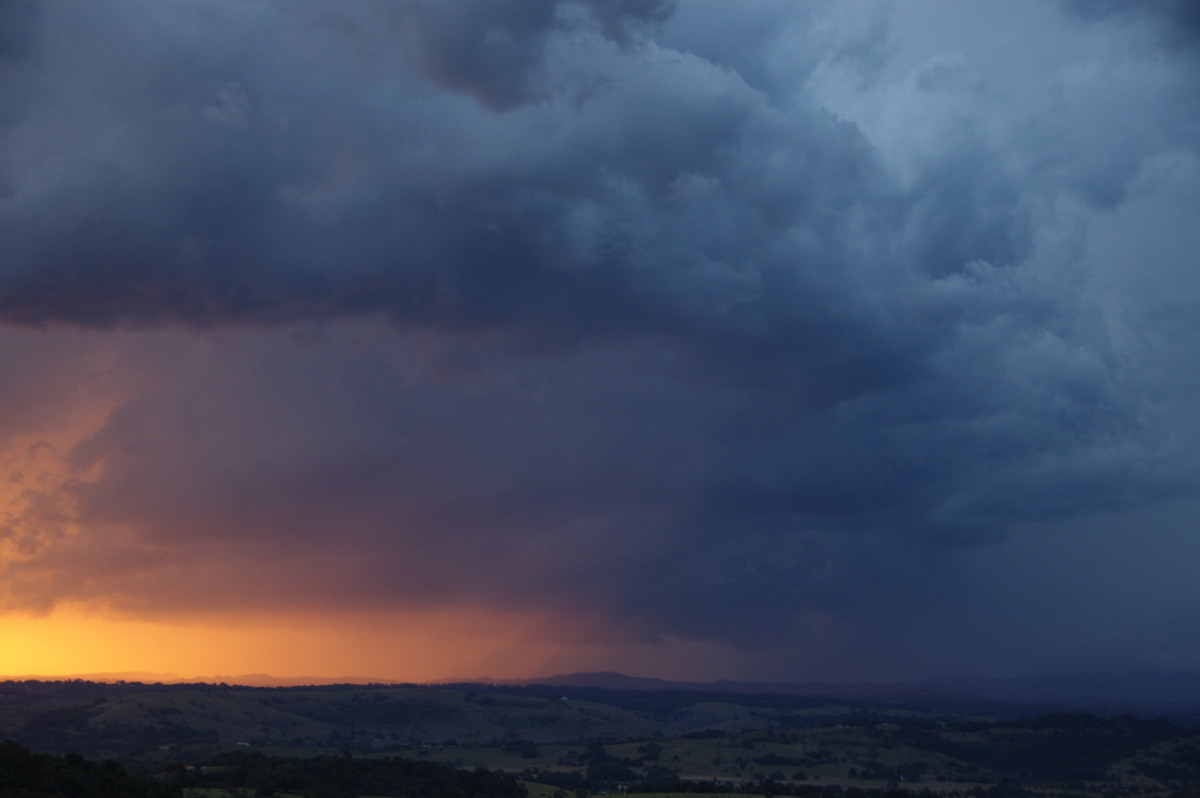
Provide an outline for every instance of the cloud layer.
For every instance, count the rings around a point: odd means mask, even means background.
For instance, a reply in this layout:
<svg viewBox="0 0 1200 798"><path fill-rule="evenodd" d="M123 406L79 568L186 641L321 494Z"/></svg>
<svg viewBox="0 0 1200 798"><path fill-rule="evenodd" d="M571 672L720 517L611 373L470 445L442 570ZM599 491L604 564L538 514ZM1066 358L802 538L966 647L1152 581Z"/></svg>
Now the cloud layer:
<svg viewBox="0 0 1200 798"><path fill-rule="evenodd" d="M37 609L77 600L142 618L229 611L238 606L342 608L479 605L584 618L598 641L685 639L774 652L783 671L839 673L873 646L915 674L938 669L928 647L958 647L961 668L995 662L996 651L967 630L1008 619L1032 594L990 594L976 572L979 552L1004 551L1001 579L1041 580L1051 560L1010 555L1026 537L1195 495L1197 242L1196 67L1191 6L1022 2L1019 15L999 4L751 3L735 24L711 2L364 2L6 4L0 26L0 322L0 440L10 477L1 539L6 608ZM1137 527L1103 538L1167 553L1188 519L1179 516L1148 544ZM1161 660L1200 666L1196 639L1170 627ZM1138 644L1122 638L1087 655L1127 667ZM1070 651L1008 657L1007 669L1071 663ZM1185 611L1174 593L1143 612ZM1032 618L1023 634L1037 639L1050 626Z"/></svg>

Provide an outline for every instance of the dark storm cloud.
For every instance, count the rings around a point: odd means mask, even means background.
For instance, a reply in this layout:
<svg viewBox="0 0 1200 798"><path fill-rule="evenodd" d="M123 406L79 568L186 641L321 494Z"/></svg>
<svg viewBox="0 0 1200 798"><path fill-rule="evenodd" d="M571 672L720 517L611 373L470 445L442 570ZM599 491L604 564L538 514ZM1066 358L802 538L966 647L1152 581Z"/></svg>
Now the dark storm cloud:
<svg viewBox="0 0 1200 798"><path fill-rule="evenodd" d="M1193 49L1200 45L1200 6L1187 0L1150 0L1146 3L1135 0L1062 0L1064 6L1072 13L1089 20L1101 20L1113 17L1122 17L1126 19L1147 19L1157 26L1162 39L1173 48Z"/></svg>
<svg viewBox="0 0 1200 798"><path fill-rule="evenodd" d="M3 46L18 68L0 78L17 102L0 116L0 316L15 347L35 339L52 366L8 357L0 383L21 390L1 397L33 431L70 417L82 432L47 452L4 427L26 480L0 529L0 542L21 553L6 566L8 603L44 607L65 596L145 612L242 603L338 605L473 601L516 607L557 606L621 622L626 635L672 634L752 645L804 636L830 616L895 620L879 606L925 612L957 583L925 581L956 550L1002 541L1007 530L1194 492L1196 468L1181 377L1195 331L1153 323L1163 299L1086 231L1098 212L1119 239L1148 252L1143 212L1164 227L1151 267L1189 318L1186 179L1194 164L1193 107L1165 108L1191 78L1120 68L1063 70L1047 102L1023 107L971 71L968 56L934 52L899 78L887 72L896 43L883 12L844 21L847 4L755 3L726 36L724 4L501 2L41 5ZM95 408L60 381L77 369L105 385Z"/></svg>
<svg viewBox="0 0 1200 798"><path fill-rule="evenodd" d="M585 12L609 40L627 44L637 27L646 22L662 21L671 13L672 0L586 0L568 3L563 0L511 0L446 3L418 0L414 2L375 4L374 11L401 31L401 42L411 47L422 72L448 88L470 92L488 107L501 111L541 97L546 87L536 87L549 36L579 21L580 14Z"/></svg>
<svg viewBox="0 0 1200 798"><path fill-rule="evenodd" d="M14 60L23 55L36 23L38 8L37 0L14 0L0 8L0 58Z"/></svg>
<svg viewBox="0 0 1200 798"><path fill-rule="evenodd" d="M558 55L594 93L581 102L572 85L558 97L500 115L417 82L396 63L375 79L350 50L397 42L362 42L378 34L361 28L324 44L346 63L269 63L248 74L240 52L191 74L165 64L153 80L136 58L106 69L100 85L81 71L90 54L58 54L75 68L52 62L43 73L52 90L88 95L66 109L33 109L9 130L6 171L15 192L2 223L12 246L4 267L0 311L9 322L36 324L60 321L84 325L267 322L382 312L401 325L504 331L543 347L595 336L652 335L724 354L712 364L794 384L800 393L841 392L840 380L863 381L841 365L843 358L881 365L892 356L886 322L865 308L829 306L822 293L847 295L841 280L865 279L872 269L839 241L846 225L881 222L846 212L865 201L897 215L902 197L886 183L856 131L816 109L789 117L773 113L736 76L696 59L652 52L626 53L585 32L563 37ZM282 72L310 74L321 68L359 94L332 87L291 98L295 86L271 87ZM948 218L946 239L977 233ZM786 354L798 339L812 340L801 358ZM584 45L597 51L593 63L570 52ZM524 63L487 73L524 73L533 67ZM516 14L516 20L545 38L546 29ZM443 5L402 7L447 15ZM45 140L59 142L51 156L39 151Z"/></svg>

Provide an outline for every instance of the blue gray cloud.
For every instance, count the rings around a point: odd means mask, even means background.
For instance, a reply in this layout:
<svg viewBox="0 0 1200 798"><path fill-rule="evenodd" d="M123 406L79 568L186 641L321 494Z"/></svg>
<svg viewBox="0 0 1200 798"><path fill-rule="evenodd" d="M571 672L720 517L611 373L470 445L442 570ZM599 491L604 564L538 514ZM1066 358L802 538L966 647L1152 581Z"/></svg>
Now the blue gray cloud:
<svg viewBox="0 0 1200 798"><path fill-rule="evenodd" d="M883 3L753 3L732 23L719 3L543 2L14 4L5 8L0 139L0 312L4 339L43 358L7 355L1 369L15 421L0 427L23 486L3 526L10 607L85 599L143 614L246 602L356 606L464 601L528 608L550 604L605 619L622 635L717 640L756 650L827 649L817 668L860 655L872 634L914 673L934 665L903 646L905 633L929 651L938 635L914 629L935 616L945 644L1021 601L982 596L955 566L1032 528L1139 510L1196 492L1194 381L1184 375L1195 351L1196 131L1195 66L1173 36L1120 24L1121 15L1160 14L1185 32L1191 8L1027 2L1030 27L1011 30L1027 57L990 56L992 3L968 11ZM69 441L50 434L98 403L102 410ZM963 644L962 667L996 656L978 641ZM257 581L230 578L234 561L265 568Z"/></svg>

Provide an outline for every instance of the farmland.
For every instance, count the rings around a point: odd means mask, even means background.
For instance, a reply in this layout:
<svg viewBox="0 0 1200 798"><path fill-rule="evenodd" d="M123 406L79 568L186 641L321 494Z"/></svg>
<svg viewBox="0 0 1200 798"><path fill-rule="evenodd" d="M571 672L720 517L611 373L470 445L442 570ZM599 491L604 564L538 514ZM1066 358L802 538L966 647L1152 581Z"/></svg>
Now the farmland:
<svg viewBox="0 0 1200 798"><path fill-rule="evenodd" d="M509 778L536 796L556 798L588 792L754 791L758 794L832 794L836 789L957 796L1006 789L1010 794L1167 796L1200 788L1200 737L1195 730L1154 718L1065 713L1021 717L1010 708L954 706L933 702L668 691L629 691L539 687L375 685L269 688L201 684L177 685L31 681L0 684L0 734L38 751L115 760L142 774L173 774L175 788L197 798L202 790L234 790L212 774L231 773L287 795L285 773L349 767L348 761L362 762L363 784L409 778L406 764ZM392 768L385 777L370 768Z"/></svg>

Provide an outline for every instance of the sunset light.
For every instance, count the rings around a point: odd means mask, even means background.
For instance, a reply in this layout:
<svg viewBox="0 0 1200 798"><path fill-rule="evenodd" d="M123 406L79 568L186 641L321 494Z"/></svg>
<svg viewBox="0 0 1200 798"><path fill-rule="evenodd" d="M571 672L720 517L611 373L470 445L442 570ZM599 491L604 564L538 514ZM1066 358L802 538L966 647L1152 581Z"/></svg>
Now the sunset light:
<svg viewBox="0 0 1200 798"><path fill-rule="evenodd" d="M9 614L0 620L0 671L12 675L138 674L191 679L231 679L252 674L286 677L343 677L419 681L440 679L462 667L478 669L462 675L493 673L512 675L538 666L539 648L521 639L520 651L512 651L515 631L498 618L469 618L456 613L433 613L417 618L379 617L371 619L295 618L259 618L234 624L121 620L64 609L45 618Z"/></svg>
<svg viewBox="0 0 1200 798"><path fill-rule="evenodd" d="M1200 17L1197 3L1051 0L739 0L737 14L714 0L411 0L401 1L24 0L0 3L0 676L107 674L425 681L609 671L663 679L869 682L1060 673L1156 673L1200 670L1200 584L1192 568L1200 503L1200 192Z"/></svg>

